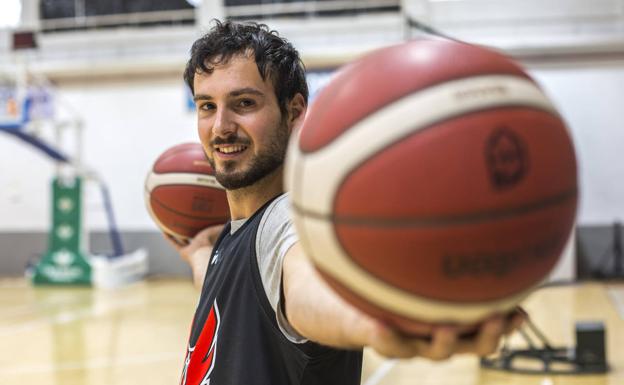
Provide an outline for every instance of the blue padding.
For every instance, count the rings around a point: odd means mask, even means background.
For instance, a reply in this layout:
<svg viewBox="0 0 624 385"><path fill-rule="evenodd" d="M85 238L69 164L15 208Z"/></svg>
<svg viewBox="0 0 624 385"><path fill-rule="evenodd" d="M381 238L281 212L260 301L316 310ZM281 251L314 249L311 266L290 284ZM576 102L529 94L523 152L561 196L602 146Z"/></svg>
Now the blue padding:
<svg viewBox="0 0 624 385"><path fill-rule="evenodd" d="M117 227L111 200L109 192L107 186L100 180L100 184L103 201L106 211L109 228L109 236L113 247L113 251L114 255L111 257L118 257L124 254L124 250L119 232Z"/></svg>
<svg viewBox="0 0 624 385"><path fill-rule="evenodd" d="M18 131L22 129L22 125L20 124L0 124L0 131L4 131L11 132Z"/></svg>
<svg viewBox="0 0 624 385"><path fill-rule="evenodd" d="M42 141L21 131L20 126L0 126L0 131L3 131L13 135L37 148L42 151L47 155L55 160L62 162L68 163L70 162L70 158L64 154Z"/></svg>
<svg viewBox="0 0 624 385"><path fill-rule="evenodd" d="M31 98L26 98L22 111L22 118L20 123L0 125L0 131L3 131L13 135L42 151L47 155L57 161L68 163L70 162L70 158L44 142L34 137L23 132L22 129L28 121L32 102Z"/></svg>

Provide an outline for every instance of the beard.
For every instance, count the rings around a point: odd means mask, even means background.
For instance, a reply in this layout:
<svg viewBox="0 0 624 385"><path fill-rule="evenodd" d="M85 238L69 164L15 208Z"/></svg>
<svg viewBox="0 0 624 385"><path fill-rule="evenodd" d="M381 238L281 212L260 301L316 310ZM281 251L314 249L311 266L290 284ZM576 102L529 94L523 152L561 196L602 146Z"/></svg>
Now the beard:
<svg viewBox="0 0 624 385"><path fill-rule="evenodd" d="M228 161L222 162L222 169L217 169L213 158L208 157L209 162L215 171L215 176L218 182L227 190L235 190L253 185L282 166L285 158L289 138L288 129L285 122L283 120L271 136L267 140L268 146L261 152L251 158L248 162L247 170L235 171L238 161ZM221 139L217 137L211 144L239 144L247 146L251 144L249 140L239 138L236 134Z"/></svg>

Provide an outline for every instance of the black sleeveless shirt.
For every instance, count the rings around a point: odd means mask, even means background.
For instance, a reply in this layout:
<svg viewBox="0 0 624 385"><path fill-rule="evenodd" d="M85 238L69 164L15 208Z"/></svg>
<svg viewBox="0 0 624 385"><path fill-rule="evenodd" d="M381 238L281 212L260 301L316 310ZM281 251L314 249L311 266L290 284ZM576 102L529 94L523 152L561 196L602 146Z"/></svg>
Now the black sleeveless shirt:
<svg viewBox="0 0 624 385"><path fill-rule="evenodd" d="M255 247L258 228L263 214L271 202L267 202L234 233L230 235L230 224L226 225L214 247L191 330L181 383L184 385L360 385L362 350L354 351L338 350L309 342L298 344L290 342L279 329L274 311L266 295L259 272Z"/></svg>

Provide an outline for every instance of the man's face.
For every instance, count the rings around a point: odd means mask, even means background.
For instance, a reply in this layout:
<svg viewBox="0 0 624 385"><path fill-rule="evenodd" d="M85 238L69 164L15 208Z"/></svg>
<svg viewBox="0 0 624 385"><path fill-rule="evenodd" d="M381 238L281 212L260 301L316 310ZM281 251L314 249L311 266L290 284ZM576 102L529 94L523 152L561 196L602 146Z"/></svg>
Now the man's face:
<svg viewBox="0 0 624 385"><path fill-rule="evenodd" d="M249 186L278 169L283 164L290 131L286 118L282 116L271 80L262 80L254 59L243 55L235 55L226 63L216 65L211 73L195 74L194 80L195 100L198 111L198 129L200 138L209 161L215 170L217 179L226 189L231 190Z"/></svg>

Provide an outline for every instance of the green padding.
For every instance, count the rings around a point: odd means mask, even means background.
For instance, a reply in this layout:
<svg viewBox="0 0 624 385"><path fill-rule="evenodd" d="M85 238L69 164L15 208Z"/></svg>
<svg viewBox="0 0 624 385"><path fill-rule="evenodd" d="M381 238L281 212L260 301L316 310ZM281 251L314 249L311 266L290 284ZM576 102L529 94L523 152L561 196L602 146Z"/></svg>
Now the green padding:
<svg viewBox="0 0 624 385"><path fill-rule="evenodd" d="M70 284L87 285L91 284L91 267L82 251L82 235L81 192L82 182L80 178L75 178L68 181L55 178L52 183L53 194L52 223L52 228L49 234L48 250L36 267L33 278L33 284Z"/></svg>

